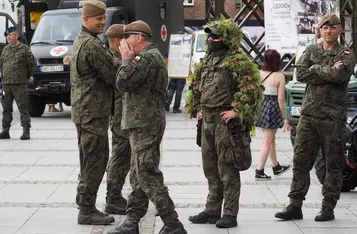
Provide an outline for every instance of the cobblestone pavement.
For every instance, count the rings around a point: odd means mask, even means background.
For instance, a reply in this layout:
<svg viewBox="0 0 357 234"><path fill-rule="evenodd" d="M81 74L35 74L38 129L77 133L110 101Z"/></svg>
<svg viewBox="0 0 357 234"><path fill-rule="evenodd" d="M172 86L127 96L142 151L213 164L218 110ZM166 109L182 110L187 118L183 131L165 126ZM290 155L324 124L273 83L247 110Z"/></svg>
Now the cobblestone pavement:
<svg viewBox="0 0 357 234"><path fill-rule="evenodd" d="M0 233L9 234L13 233L30 234L36 233L57 234L61 233L76 234L105 233L115 225L103 226L81 226L76 223L76 218L78 211L75 204L75 197L78 169L78 159L76 135L75 127L70 118L70 108L66 107L64 112L58 113L45 113L42 118L32 118L31 141L19 141L22 131L19 121L19 117L16 107L13 126L10 133L12 139L0 141ZM320 192L321 187L312 170L312 182L304 207L304 220L288 222L281 222L274 219L274 213L287 205L292 174L291 170L285 174L268 182L255 182L254 177L254 170L256 166L262 138L259 130L252 143L253 164L250 169L241 173L242 185L240 210L238 219L239 227L226 230L218 230L212 225L193 225L187 220L188 216L199 212L203 209L207 192L207 183L202 171L200 148L195 144L196 124L195 120L187 120L183 114L167 113L167 126L162 145L162 155L161 168L165 177L165 182L176 205L180 218L185 225L189 234L203 233L207 234L234 233L272 233L276 234L319 233L357 233L357 192L343 193L336 209L336 220L326 223L318 223L312 220L318 211L322 197ZM281 164L292 164L292 149L289 139L289 133L279 131L277 138L278 158ZM151 204L149 211L141 224L141 233L146 234L158 233L162 225L161 220L155 216L155 210ZM104 179L98 195L98 206L101 210L104 206L106 187L106 183ZM130 187L128 183L124 186L124 196L129 195ZM123 221L124 216L115 216L117 225ZM266 173L272 175L271 167L267 164Z"/></svg>

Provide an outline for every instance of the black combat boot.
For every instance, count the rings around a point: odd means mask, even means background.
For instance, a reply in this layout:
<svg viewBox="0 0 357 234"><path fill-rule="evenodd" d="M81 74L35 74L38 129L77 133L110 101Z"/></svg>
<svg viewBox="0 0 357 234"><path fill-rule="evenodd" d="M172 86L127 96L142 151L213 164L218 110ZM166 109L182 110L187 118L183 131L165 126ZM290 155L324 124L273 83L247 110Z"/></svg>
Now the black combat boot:
<svg viewBox="0 0 357 234"><path fill-rule="evenodd" d="M192 216L189 217L189 221L196 224L206 224L204 223L215 224L221 217L222 216L215 214L209 214L204 211L196 215Z"/></svg>
<svg viewBox="0 0 357 234"><path fill-rule="evenodd" d="M19 138L22 140L29 140L30 138L30 128L26 127L23 128L23 133L21 137Z"/></svg>
<svg viewBox="0 0 357 234"><path fill-rule="evenodd" d="M3 130L0 134L0 139L10 139L9 129L3 129Z"/></svg>
<svg viewBox="0 0 357 234"><path fill-rule="evenodd" d="M110 217L109 215L103 213L98 210L93 206L94 207L80 207L79 210L80 210L78 216L78 224L93 225L106 225L111 223L115 221L114 217Z"/></svg>
<svg viewBox="0 0 357 234"><path fill-rule="evenodd" d="M176 220L166 223L166 221L164 225L159 232L159 234L187 234L187 232L184 228L181 222L177 219Z"/></svg>
<svg viewBox="0 0 357 234"><path fill-rule="evenodd" d="M107 201L106 204L104 212L108 214L126 215L127 200L125 198L121 197L117 202L112 202L112 200Z"/></svg>
<svg viewBox="0 0 357 234"><path fill-rule="evenodd" d="M320 209L322 210L316 215L315 220L316 221L327 221L334 220L335 218L334 214L334 210L324 206Z"/></svg>
<svg viewBox="0 0 357 234"><path fill-rule="evenodd" d="M236 227L238 225L237 220L238 219L234 216L228 215L223 215L223 217L219 220L216 222L216 227L219 228L229 228Z"/></svg>
<svg viewBox="0 0 357 234"><path fill-rule="evenodd" d="M275 216L277 218L279 218L285 220L302 219L303 219L302 209L299 207L293 205L289 205L281 212L276 213Z"/></svg>
<svg viewBox="0 0 357 234"><path fill-rule="evenodd" d="M107 232L107 234L139 234L139 227L138 222L131 220L125 220L123 224L122 225L117 227L114 229Z"/></svg>

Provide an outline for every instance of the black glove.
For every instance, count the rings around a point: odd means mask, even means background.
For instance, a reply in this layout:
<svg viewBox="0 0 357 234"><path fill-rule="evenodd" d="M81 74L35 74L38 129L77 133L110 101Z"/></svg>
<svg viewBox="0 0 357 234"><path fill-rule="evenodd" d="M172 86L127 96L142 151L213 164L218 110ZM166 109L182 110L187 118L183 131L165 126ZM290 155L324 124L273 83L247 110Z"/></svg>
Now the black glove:
<svg viewBox="0 0 357 234"><path fill-rule="evenodd" d="M198 120L198 122L196 126L197 126L197 132L196 143L200 148L201 146L202 130L202 120Z"/></svg>

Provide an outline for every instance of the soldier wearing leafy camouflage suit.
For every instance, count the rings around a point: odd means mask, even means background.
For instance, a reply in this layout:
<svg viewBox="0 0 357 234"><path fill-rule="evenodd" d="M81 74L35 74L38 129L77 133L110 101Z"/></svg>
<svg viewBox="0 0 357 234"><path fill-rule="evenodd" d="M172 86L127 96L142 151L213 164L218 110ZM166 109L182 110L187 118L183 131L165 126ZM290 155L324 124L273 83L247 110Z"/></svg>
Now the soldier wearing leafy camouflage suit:
<svg viewBox="0 0 357 234"><path fill-rule="evenodd" d="M323 185L322 192L323 198L321 210L315 217L315 221L327 221L335 219L334 209L339 198L342 184L342 166L344 158L344 145L346 134L346 130L345 125L347 113L347 89L350 77L353 72L356 63L354 54L350 49L338 43L338 37L342 31L340 18L334 15L325 15L322 19L320 25L320 30L324 41L320 43L308 46L304 53L299 59L297 63L297 80L307 84L301 112L301 116L297 128L296 138L294 143L293 176L290 194L290 205L281 212L278 212L275 217L287 220L303 218L302 209L302 205L309 188L310 182L310 172L316 159L320 147L325 158L326 164L326 177Z"/></svg>
<svg viewBox="0 0 357 234"><path fill-rule="evenodd" d="M76 126L78 137L78 144L80 156L80 168L79 183L77 189L76 202L79 207L78 224L105 225L114 222L114 218L97 210L95 205L96 203L97 193L107 166L109 155L108 133L109 117L112 113L112 109L114 100L113 94L115 81L115 69L113 61L109 51L97 36L104 32L106 7L103 2L95 1L91 1L84 4L83 9L83 26L76 38L73 45L71 69L71 82L72 88L71 92L72 114L72 119Z"/></svg>
<svg viewBox="0 0 357 234"><path fill-rule="evenodd" d="M246 54L240 50L240 44L242 33L238 26L231 20L211 22L204 30L208 35L208 51L202 62L195 68L195 72L190 78L190 92L187 99L186 112L192 116L202 120L202 142L201 146L204 174L208 181L209 191L206 202L206 208L203 212L188 218L193 223L207 223L214 224L219 228L229 228L237 226L237 219L241 186L240 171L248 169L252 162L250 146L250 130L253 119L259 112L263 88L260 81L258 68ZM223 217L221 214L223 199Z"/></svg>
<svg viewBox="0 0 357 234"><path fill-rule="evenodd" d="M117 214L122 215L126 214L126 209L127 203L126 199L122 197L122 190L125 180L130 168L131 149L127 133L121 130L122 106L123 92L116 88L115 89L115 104L114 115L110 117L110 128L112 132L112 154L107 169L107 191L105 212L109 214ZM110 51L114 60L115 70L119 69L121 62L121 56L119 50L120 41L123 37L123 29L124 25L114 24L109 27L106 33L110 48Z"/></svg>
<svg viewBox="0 0 357 234"><path fill-rule="evenodd" d="M124 91L122 124L122 129L127 130L129 134L130 145L132 149L132 155L130 175L130 182L132 187L132 191L128 198L127 214L125 222L120 226L109 232L109 234L139 234L139 228L138 223L145 215L147 211L149 203L149 199L153 202L156 208L158 216L160 216L164 224L159 234L185 234L187 233L179 219L174 204L169 195L168 190L164 183L163 175L159 168L160 156L160 145L164 132L166 123L164 106L166 95L166 90L168 79L165 61L163 57L160 53L156 45L151 43L152 32L148 24L142 21L135 21L130 24L125 26L124 33L126 39L121 41L120 52L123 60L121 65L117 74L117 88Z"/></svg>
<svg viewBox="0 0 357 234"><path fill-rule="evenodd" d="M3 130L0 134L0 139L10 139L9 131L13 117L12 115L13 109L13 101L15 100L20 113L21 125L23 128L23 133L20 139L22 140L26 140L30 139L30 133L31 121L28 109L28 79L34 74L36 66L36 61L29 48L24 44L19 41L19 35L15 27L10 27L4 34L9 44L4 48L0 57L0 68L2 72L2 82L5 96L2 102L3 110L2 126Z"/></svg>

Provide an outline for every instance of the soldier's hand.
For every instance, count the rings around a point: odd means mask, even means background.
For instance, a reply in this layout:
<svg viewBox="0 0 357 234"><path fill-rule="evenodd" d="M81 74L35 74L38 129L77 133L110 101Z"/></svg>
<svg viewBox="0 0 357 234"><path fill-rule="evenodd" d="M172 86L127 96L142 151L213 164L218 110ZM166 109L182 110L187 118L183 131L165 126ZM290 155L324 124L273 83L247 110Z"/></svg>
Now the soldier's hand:
<svg viewBox="0 0 357 234"><path fill-rule="evenodd" d="M135 57L135 53L133 47L127 43L125 39L124 39L120 41L119 51L120 51L122 59L124 60L127 59L133 59Z"/></svg>
<svg viewBox="0 0 357 234"><path fill-rule="evenodd" d="M341 61L337 61L332 68L333 70L337 70L342 64L343 66L343 62Z"/></svg>
<svg viewBox="0 0 357 234"><path fill-rule="evenodd" d="M231 119L236 118L237 115L235 111L234 113L234 110L229 110L231 111L225 111L221 113L222 121L226 122L227 124Z"/></svg>
<svg viewBox="0 0 357 234"><path fill-rule="evenodd" d="M203 116L202 110L201 112L200 110L197 114L197 118L198 120L202 120Z"/></svg>

